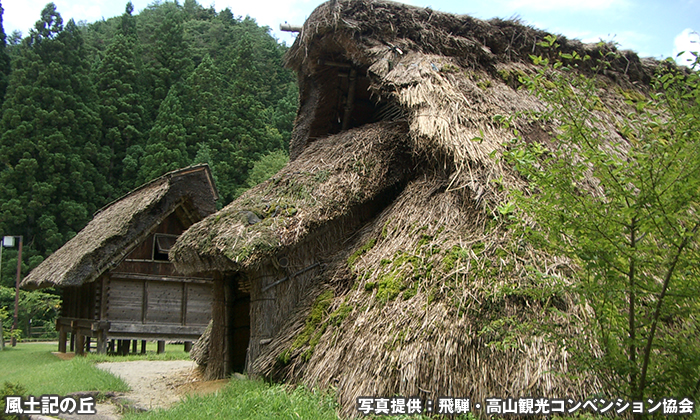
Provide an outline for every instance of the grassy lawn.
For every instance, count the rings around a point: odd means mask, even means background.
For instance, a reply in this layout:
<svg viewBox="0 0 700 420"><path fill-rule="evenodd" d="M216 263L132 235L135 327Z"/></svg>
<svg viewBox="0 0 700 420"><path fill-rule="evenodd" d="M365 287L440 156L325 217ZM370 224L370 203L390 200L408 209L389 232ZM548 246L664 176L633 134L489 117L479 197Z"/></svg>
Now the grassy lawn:
<svg viewBox="0 0 700 420"><path fill-rule="evenodd" d="M56 350L56 344L36 343L18 343L16 347L6 347L4 351L0 352L0 385L6 382L19 383L26 389L28 394L33 395L53 394L62 395L78 391L125 391L129 389L126 383L120 379L95 367L93 362L84 358L76 358L66 361L62 360L50 353Z"/></svg>
<svg viewBox="0 0 700 420"><path fill-rule="evenodd" d="M5 382L18 383L25 387L28 394L35 395L51 394L64 395L68 393L79 391L128 391L128 386L123 380L95 367L95 363L140 360L169 360L188 359L189 355L183 351L183 345L166 345L166 351L162 354L156 354L156 342L147 344L147 354L143 355L115 356L89 354L84 357L76 357L70 360L62 360L50 353L57 350L57 343L18 343L16 347L5 346L5 351L0 352L0 388Z"/></svg>

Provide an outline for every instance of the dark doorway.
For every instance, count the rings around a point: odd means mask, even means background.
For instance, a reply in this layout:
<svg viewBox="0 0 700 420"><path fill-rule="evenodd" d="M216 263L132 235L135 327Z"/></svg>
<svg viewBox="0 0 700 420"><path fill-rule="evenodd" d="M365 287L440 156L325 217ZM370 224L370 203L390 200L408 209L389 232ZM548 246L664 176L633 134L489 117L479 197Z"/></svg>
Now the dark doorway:
<svg viewBox="0 0 700 420"><path fill-rule="evenodd" d="M234 298L231 303L229 325L229 352L230 368L232 372L243 372L245 369L246 358L250 336L250 295L235 291Z"/></svg>

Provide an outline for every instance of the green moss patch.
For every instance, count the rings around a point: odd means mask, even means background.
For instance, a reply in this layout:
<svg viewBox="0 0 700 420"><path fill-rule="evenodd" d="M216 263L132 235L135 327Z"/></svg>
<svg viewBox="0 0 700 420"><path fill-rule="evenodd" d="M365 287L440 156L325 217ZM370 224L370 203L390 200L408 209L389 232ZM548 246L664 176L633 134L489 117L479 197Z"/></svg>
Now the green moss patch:
<svg viewBox="0 0 700 420"><path fill-rule="evenodd" d="M284 351L277 357L277 361L283 365L287 365L291 360L293 352L306 346L308 346L301 355L302 361L309 361L312 355L321 338L329 326L335 327L339 326L347 316L351 313L353 308L344 301L336 310L329 314L328 311L333 302L334 294L333 290L327 290L319 295L312 305L310 314L307 318L304 328L295 339L290 348Z"/></svg>
<svg viewBox="0 0 700 420"><path fill-rule="evenodd" d="M353 269L354 265L358 258L359 258L373 248L376 244L376 239L373 238L370 240L361 247L354 252L348 259L348 266Z"/></svg>

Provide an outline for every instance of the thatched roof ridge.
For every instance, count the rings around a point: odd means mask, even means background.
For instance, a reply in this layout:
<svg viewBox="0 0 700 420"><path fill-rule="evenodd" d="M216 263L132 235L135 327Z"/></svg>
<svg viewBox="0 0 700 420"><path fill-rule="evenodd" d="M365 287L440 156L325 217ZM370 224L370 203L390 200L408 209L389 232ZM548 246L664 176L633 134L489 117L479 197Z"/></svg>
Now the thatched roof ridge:
<svg viewBox="0 0 700 420"><path fill-rule="evenodd" d="M289 51L287 57L287 64L296 71L306 71L320 65L313 52L326 35L331 34L338 41L344 41L342 45L355 65L366 66L380 57L385 58L387 53L402 55L409 52L458 58L465 67L484 67L496 71L495 63L512 62L530 63L530 55L552 56L552 51L539 45L550 33L523 24L516 20L505 20L497 18L486 21L466 15L456 15L389 1L365 0L337 0L324 3L317 7L303 25L301 33ZM627 75L631 81L648 82L657 61L650 59L640 59L633 51L620 51L611 43L597 43L585 44L578 40L571 40L559 35L556 39L560 46L557 52L588 54L594 57L603 56L609 52L616 52L620 54L608 70L610 74L614 72Z"/></svg>
<svg viewBox="0 0 700 420"><path fill-rule="evenodd" d="M291 140L290 157L294 160L306 144L318 136L312 128L317 120L329 118L326 111L328 104L319 105L325 95L320 85L328 84L328 64L333 62L352 66L371 80L370 90L375 100L390 102L403 110L411 125L411 133L417 149L429 154L445 156L459 167L471 162L489 163L488 156L499 148L497 128L490 118L497 114L508 115L539 106L529 96L508 86L518 82L518 74L533 72L530 55L556 56L560 53L577 53L601 59L611 52L618 53L604 73L614 83L642 86L648 83L658 63L652 59L641 59L632 51L618 51L614 45L604 43L588 44L558 36L556 50L539 45L549 33L513 21L497 19L484 21L465 15L454 15L392 2L365 0L340 0L323 3L309 17L287 55L287 65L299 73L301 111ZM578 63L578 71L591 72L596 59ZM484 139L479 145L471 140L476 138Z"/></svg>
<svg viewBox="0 0 700 420"><path fill-rule="evenodd" d="M115 266L159 223L181 204L186 205L196 221L215 211L215 202L218 196L209 167L205 165L197 165L168 173L143 185L99 210L85 228L39 265L23 281L21 287L31 289L55 286L78 286L95 280L105 271Z"/></svg>

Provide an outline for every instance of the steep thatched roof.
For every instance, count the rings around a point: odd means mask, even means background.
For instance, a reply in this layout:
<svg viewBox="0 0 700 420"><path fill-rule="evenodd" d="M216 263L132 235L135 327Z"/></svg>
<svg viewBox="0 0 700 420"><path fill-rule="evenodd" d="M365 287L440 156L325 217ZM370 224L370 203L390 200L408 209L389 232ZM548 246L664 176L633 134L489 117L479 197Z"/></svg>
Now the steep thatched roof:
<svg viewBox="0 0 700 420"><path fill-rule="evenodd" d="M142 186L99 210L85 228L32 271L23 281L21 287L30 289L56 286L60 287L81 285L95 280L105 271L115 266L163 220L181 205L189 223L195 223L216 210L215 201L219 198L213 182L211 173L207 165L197 165L168 173Z"/></svg>
<svg viewBox="0 0 700 420"><path fill-rule="evenodd" d="M405 181L409 160L405 140L402 136L406 131L405 124L384 122L353 130L320 140L303 151L303 157L292 162L270 180L252 189L214 215L191 227L177 242L171 251L171 257L179 270L184 272L235 271L249 268L264 259L302 240L316 227L341 216L350 209L376 197Z"/></svg>
<svg viewBox="0 0 700 420"><path fill-rule="evenodd" d="M311 14L287 56L287 64L299 74L300 106L290 147L291 163L279 174L187 231L170 254L179 268L249 271L282 251L303 243L305 237L361 205L384 195L388 202L350 238L342 238L345 247L328 258L317 285L252 364L255 374L335 389L344 414L354 414L357 396L468 396L477 401L497 394L501 397L534 395L582 397L600 389L598 379L582 375L575 379L566 375L569 353L533 329L539 324L555 325L560 334L580 335L588 312L566 293L568 261L538 253L532 246L499 225L494 216L504 199L504 187L524 184L497 159L516 127L525 138L551 144L556 121L544 126L522 117L506 128L494 116L510 116L542 108L542 104L519 86L519 75L537 72L528 56L576 52L597 57L615 51L619 54L602 75L594 75L586 61L575 70L599 78L601 104L600 122L613 137L616 115L630 112L623 93L644 94L656 63L607 44L588 45L558 37L559 51L544 50L539 44L549 34L512 21L483 21L390 2L341 0L324 3ZM294 211L284 213L292 190L301 194L290 201ZM253 212L263 222L247 219L248 212ZM533 266L547 276L532 276Z"/></svg>

